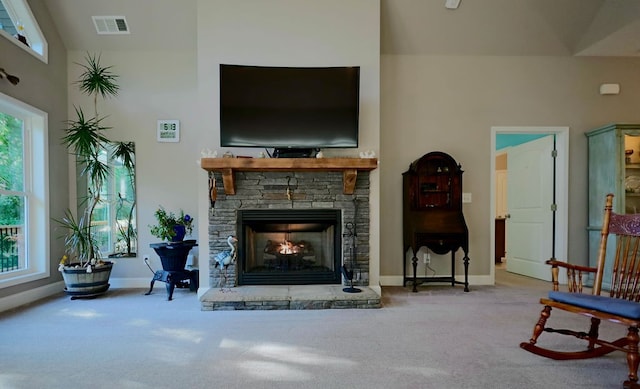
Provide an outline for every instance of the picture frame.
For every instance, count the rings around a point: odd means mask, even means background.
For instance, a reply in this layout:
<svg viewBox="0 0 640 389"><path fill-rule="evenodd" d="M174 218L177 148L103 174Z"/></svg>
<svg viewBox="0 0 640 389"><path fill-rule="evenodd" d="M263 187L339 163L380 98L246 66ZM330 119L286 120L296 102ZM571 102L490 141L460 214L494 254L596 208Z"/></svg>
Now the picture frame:
<svg viewBox="0 0 640 389"><path fill-rule="evenodd" d="M179 120L157 120L157 142L179 142L180 138L180 125Z"/></svg>

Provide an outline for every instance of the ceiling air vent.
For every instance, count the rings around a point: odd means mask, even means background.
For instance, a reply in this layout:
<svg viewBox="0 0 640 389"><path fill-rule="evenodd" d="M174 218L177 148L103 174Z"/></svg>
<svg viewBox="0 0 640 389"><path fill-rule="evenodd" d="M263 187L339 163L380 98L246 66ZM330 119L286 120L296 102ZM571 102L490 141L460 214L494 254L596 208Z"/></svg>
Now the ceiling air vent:
<svg viewBox="0 0 640 389"><path fill-rule="evenodd" d="M95 27L98 34L130 34L130 32L126 20L124 16L92 16Z"/></svg>

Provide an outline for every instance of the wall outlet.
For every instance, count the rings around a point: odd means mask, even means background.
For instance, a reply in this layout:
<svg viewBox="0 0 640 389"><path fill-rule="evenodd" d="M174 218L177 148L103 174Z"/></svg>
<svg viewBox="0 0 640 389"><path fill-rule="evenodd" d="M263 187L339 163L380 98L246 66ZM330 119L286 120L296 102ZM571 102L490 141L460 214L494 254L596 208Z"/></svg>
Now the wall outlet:
<svg viewBox="0 0 640 389"><path fill-rule="evenodd" d="M430 264L430 253L423 253L423 262L425 265Z"/></svg>

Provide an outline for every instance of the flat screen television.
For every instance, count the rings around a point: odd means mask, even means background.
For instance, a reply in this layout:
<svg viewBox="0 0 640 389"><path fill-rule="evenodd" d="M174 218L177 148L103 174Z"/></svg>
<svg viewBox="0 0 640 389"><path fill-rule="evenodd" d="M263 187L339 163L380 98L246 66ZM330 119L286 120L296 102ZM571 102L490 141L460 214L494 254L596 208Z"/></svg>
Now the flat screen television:
<svg viewBox="0 0 640 389"><path fill-rule="evenodd" d="M253 147L287 149L358 148L359 98L359 67L281 67L220 64L220 142L222 147Z"/></svg>

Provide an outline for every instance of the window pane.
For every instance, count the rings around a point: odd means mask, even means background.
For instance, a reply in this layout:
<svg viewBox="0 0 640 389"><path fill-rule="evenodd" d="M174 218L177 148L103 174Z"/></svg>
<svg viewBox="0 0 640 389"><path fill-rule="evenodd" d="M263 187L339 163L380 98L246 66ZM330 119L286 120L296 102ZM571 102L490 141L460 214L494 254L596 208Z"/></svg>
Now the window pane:
<svg viewBox="0 0 640 389"><path fill-rule="evenodd" d="M26 268L24 244L26 195L24 185L24 150L23 121L8 114L0 113L0 273L22 269Z"/></svg>
<svg viewBox="0 0 640 389"><path fill-rule="evenodd" d="M25 103L4 94L0 92L0 288L9 287L47 278L51 276L49 235L50 237L49 199L47 195L46 174L48 170L48 162L45 157L48 145L46 134L46 113ZM0 30L0 39L7 35ZM21 3L25 0L13 0ZM56 231L57 236L62 234ZM6 0L1 0L6 5Z"/></svg>
<svg viewBox="0 0 640 389"><path fill-rule="evenodd" d="M98 242L99 249L101 253L101 256L111 251L111 227L109 223L110 206L107 201L106 203L103 197L94 210L91 225L96 238Z"/></svg>
<svg viewBox="0 0 640 389"><path fill-rule="evenodd" d="M0 190L20 191L24 191L24 165L23 150L24 146L23 125L22 121L12 116L0 112Z"/></svg>
<svg viewBox="0 0 640 389"><path fill-rule="evenodd" d="M0 29L2 29L8 33L9 35L13 36L18 33L15 27L15 26L3 4L1 0L0 2Z"/></svg>
<svg viewBox="0 0 640 389"><path fill-rule="evenodd" d="M8 39L14 44L32 54L47 64L48 58L48 45L28 4L27 0L0 0L0 38Z"/></svg>
<svg viewBox="0 0 640 389"><path fill-rule="evenodd" d="M9 195L0 195L0 273L9 271L22 269L26 268L24 237L25 225L24 220L25 200L24 196Z"/></svg>
<svg viewBox="0 0 640 389"><path fill-rule="evenodd" d="M121 159L114 159L113 163L115 190L114 189L115 211L116 244L115 253L135 253L136 249L135 212L135 199L134 176L123 164Z"/></svg>
<svg viewBox="0 0 640 389"><path fill-rule="evenodd" d="M101 189L100 200L94 208L91 220L94 234L103 257L110 257L135 256L137 247L136 215L135 210L136 205L135 194L135 172L131 171L130 167L133 162L135 147L132 142L125 144L118 143L105 146L105 150L100 151L99 160L108 166L109 172ZM83 198L79 197L78 212L84 212L95 190L89 183L85 175L79 182L87 186L87 190L81 191Z"/></svg>

